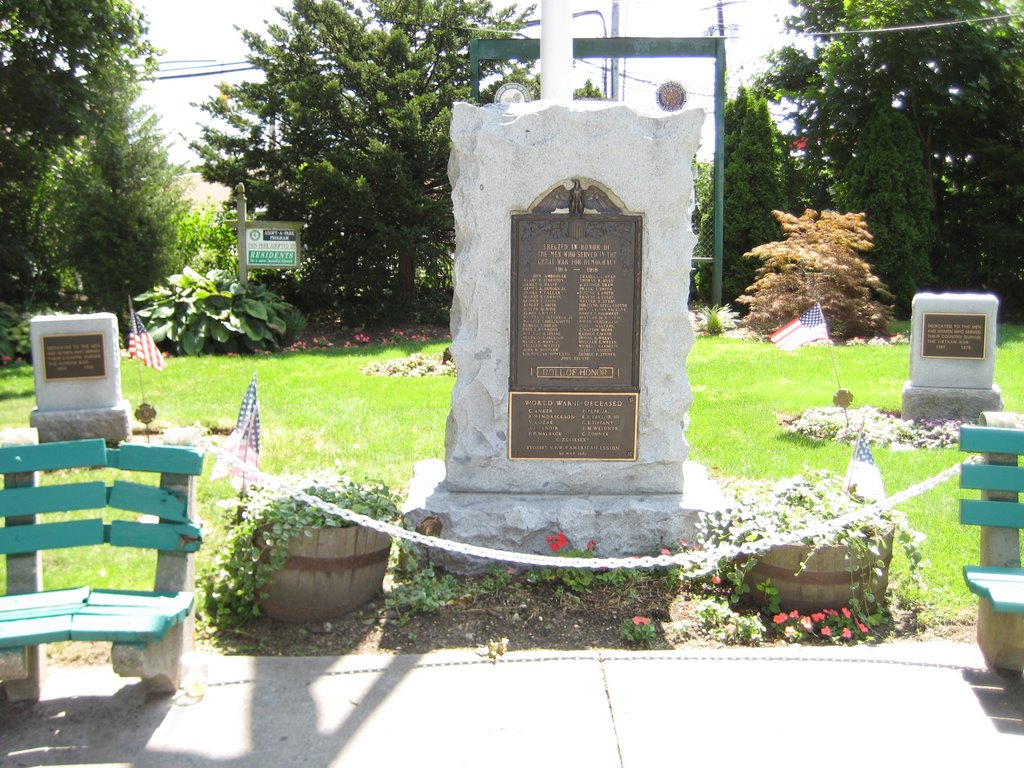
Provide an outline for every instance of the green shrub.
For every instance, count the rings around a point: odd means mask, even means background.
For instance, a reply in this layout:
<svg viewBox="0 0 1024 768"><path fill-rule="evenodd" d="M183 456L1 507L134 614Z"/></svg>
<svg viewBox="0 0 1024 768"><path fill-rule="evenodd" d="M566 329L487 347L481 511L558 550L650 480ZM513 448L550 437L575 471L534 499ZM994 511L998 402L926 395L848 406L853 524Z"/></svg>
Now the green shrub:
<svg viewBox="0 0 1024 768"><path fill-rule="evenodd" d="M169 342L176 354L191 355L255 352L287 346L304 324L295 308L261 285L242 286L235 275L225 270L210 270L204 277L187 266L182 273L171 276L165 284L135 298L142 306L139 312L156 343Z"/></svg>
<svg viewBox="0 0 1024 768"><path fill-rule="evenodd" d="M31 348L29 328L29 318L25 315L19 313L8 304L0 302L0 359L4 364L11 359L19 357L28 360L31 355Z"/></svg>
<svg viewBox="0 0 1024 768"><path fill-rule="evenodd" d="M352 527L352 523L281 491L254 485L240 502L234 500L221 506L237 508L237 518L229 528L225 544L215 561L213 569L199 585L208 619L213 625L236 626L260 615L260 602L265 595L264 588L273 574L285 565L289 542L306 527L327 528ZM282 479L285 484L337 506L379 520L396 521L399 516L394 496L385 485L378 483L357 483L333 468Z"/></svg>
<svg viewBox="0 0 1024 768"><path fill-rule="evenodd" d="M723 306L716 305L712 306L700 306L695 311L697 330L701 331L710 336L720 335L729 330L733 329L737 326L739 317L738 313L732 309L731 305L727 304Z"/></svg>

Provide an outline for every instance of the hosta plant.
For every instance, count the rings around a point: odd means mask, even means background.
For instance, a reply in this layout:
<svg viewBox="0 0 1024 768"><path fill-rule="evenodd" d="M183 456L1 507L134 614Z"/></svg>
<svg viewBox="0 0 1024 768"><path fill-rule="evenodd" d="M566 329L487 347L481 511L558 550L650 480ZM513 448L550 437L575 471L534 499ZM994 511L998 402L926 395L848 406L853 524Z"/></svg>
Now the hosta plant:
<svg viewBox="0 0 1024 768"><path fill-rule="evenodd" d="M242 285L231 271L214 269L202 275L187 267L182 273L170 276L164 284L135 298L140 306L138 313L155 341L161 346L181 355L219 354L276 350L287 345L302 322L301 316L294 307L263 286L256 284Z"/></svg>

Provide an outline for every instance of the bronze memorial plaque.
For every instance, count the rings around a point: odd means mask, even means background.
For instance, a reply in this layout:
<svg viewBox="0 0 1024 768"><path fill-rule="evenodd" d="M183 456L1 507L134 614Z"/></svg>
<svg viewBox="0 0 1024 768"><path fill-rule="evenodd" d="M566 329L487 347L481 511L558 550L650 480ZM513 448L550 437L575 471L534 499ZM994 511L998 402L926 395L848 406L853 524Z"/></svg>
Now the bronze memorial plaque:
<svg viewBox="0 0 1024 768"><path fill-rule="evenodd" d="M560 459L635 460L640 356L639 352L642 216L624 214L595 186L583 190L577 180L571 189L559 187L528 213L512 216L511 252L509 456L513 459ZM541 426L534 406L524 405L535 397L547 401L555 394L563 395ZM593 408L607 412L599 429ZM594 402L587 406L589 393L594 393Z"/></svg>
<svg viewBox="0 0 1024 768"><path fill-rule="evenodd" d="M42 336L43 365L44 381L104 378L106 374L105 367L104 342L103 333L56 335Z"/></svg>
<svg viewBox="0 0 1024 768"><path fill-rule="evenodd" d="M636 450L638 393L624 393L510 392L510 457L516 459L579 460L607 460L632 461L636 459Z"/></svg>
<svg viewBox="0 0 1024 768"><path fill-rule="evenodd" d="M922 313L922 358L929 358L981 360L986 358L987 316L982 314Z"/></svg>

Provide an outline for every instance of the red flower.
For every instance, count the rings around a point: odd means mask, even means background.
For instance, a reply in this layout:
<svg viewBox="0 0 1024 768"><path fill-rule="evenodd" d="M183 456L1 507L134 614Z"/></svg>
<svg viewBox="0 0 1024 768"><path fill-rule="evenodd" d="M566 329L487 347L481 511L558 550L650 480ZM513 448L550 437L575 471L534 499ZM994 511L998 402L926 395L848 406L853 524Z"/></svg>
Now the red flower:
<svg viewBox="0 0 1024 768"><path fill-rule="evenodd" d="M824 619L825 615L821 612L820 612L810 614L811 619L816 622L820 622Z"/></svg>
<svg viewBox="0 0 1024 768"><path fill-rule="evenodd" d="M831 637L833 631L827 626L825 626L820 629L821 634L826 637Z"/></svg>
<svg viewBox="0 0 1024 768"><path fill-rule="evenodd" d="M869 629L868 628L865 624L858 622L857 625L859 630L865 635L869 633Z"/></svg>
<svg viewBox="0 0 1024 768"><path fill-rule="evenodd" d="M547 536L546 539L552 552L557 552L561 549L567 546L568 542L564 532L559 532L556 534Z"/></svg>
<svg viewBox="0 0 1024 768"><path fill-rule="evenodd" d="M852 637L852 631L847 627L842 630L842 637L845 639L851 639Z"/></svg>
<svg viewBox="0 0 1024 768"><path fill-rule="evenodd" d="M842 613L844 617L848 619L852 617L852 613L851 612L848 608L844 607L843 609L842 607Z"/></svg>
<svg viewBox="0 0 1024 768"><path fill-rule="evenodd" d="M711 579L712 584L716 585L716 586L721 584L722 580L720 576L716 575L714 575Z"/></svg>
<svg viewBox="0 0 1024 768"><path fill-rule="evenodd" d="M634 616L632 620L635 626L646 626L650 623L650 619L646 617L640 616Z"/></svg>
<svg viewBox="0 0 1024 768"><path fill-rule="evenodd" d="M660 550L661 555L671 555L671 553L669 549L664 548Z"/></svg>
<svg viewBox="0 0 1024 768"><path fill-rule="evenodd" d="M597 541L592 539L588 541L586 546L587 550L592 552L597 550Z"/></svg>
<svg viewBox="0 0 1024 768"><path fill-rule="evenodd" d="M809 632L813 630L813 625L811 617L805 616L800 619L800 622L804 629Z"/></svg>
<svg viewBox="0 0 1024 768"><path fill-rule="evenodd" d="M789 616L785 613L778 613L773 618L773 622L777 624L783 624L788 620Z"/></svg>

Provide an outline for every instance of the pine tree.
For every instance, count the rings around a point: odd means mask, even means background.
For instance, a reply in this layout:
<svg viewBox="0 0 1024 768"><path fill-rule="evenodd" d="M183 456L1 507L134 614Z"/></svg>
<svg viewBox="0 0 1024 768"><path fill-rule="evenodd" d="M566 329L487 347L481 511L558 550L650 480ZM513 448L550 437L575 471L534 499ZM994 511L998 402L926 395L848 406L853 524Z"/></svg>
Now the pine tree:
<svg viewBox="0 0 1024 768"><path fill-rule="evenodd" d="M845 192L842 196L847 210L865 211L875 242L870 259L876 272L895 296L897 313L908 317L914 294L931 282L930 257L933 235L933 207L929 193L930 187L921 144L906 116L893 109L882 109L870 120L860 137L855 155L847 167Z"/></svg>

